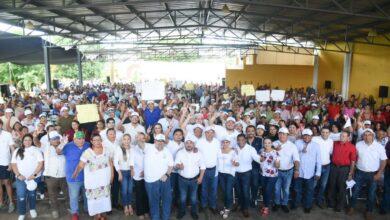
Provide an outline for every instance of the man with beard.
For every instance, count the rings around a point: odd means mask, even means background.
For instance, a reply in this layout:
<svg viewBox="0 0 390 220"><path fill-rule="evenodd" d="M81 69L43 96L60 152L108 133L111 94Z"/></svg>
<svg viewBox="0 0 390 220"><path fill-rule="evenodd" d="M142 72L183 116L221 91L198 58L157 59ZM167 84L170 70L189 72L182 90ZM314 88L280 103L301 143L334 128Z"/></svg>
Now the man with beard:
<svg viewBox="0 0 390 220"><path fill-rule="evenodd" d="M169 135L168 136L169 140L173 140L173 134L175 130L179 128L179 121L172 116L174 116L173 111L174 110L170 107L167 107L167 109L165 113L165 117L160 119L159 119L158 123L162 125L163 132L166 132L168 128L169 129L170 129Z"/></svg>

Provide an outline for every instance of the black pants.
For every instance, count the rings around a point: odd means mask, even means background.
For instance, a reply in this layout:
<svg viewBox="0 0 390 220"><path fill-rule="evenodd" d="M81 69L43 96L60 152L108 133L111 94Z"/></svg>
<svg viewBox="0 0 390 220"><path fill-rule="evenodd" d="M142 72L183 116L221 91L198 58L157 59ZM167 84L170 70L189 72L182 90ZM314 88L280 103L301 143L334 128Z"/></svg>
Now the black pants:
<svg viewBox="0 0 390 220"><path fill-rule="evenodd" d="M118 174L116 170L114 168L114 177L113 182L111 188L111 189L112 207L117 208L119 204L119 197L120 185L118 179Z"/></svg>
<svg viewBox="0 0 390 220"><path fill-rule="evenodd" d="M136 215L139 216L146 214L149 212L149 206L148 199L145 187L145 181L143 180L139 180L141 181L134 180L135 199L136 205L135 212L136 210Z"/></svg>
<svg viewBox="0 0 390 220"><path fill-rule="evenodd" d="M338 209L340 209L344 208L346 199L346 183L345 183L348 178L349 170L350 172L350 167L348 166L336 166L332 164L331 167L329 179L329 192L328 197L329 205L334 207Z"/></svg>

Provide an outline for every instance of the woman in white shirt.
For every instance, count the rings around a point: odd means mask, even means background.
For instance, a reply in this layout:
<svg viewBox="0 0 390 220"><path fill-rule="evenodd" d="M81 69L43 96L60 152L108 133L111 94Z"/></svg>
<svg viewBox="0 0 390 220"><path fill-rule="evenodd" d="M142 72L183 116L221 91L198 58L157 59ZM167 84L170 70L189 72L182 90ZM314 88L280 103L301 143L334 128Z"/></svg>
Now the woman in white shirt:
<svg viewBox="0 0 390 220"><path fill-rule="evenodd" d="M131 204L132 200L133 184L133 180L134 172L130 172L130 166L134 166L134 162L132 160L130 151L131 145L131 138L130 134L124 134L122 138L122 143L120 147L115 149L114 160L114 166L118 174L118 179L121 184L121 194L122 204L124 211L125 216L133 215L133 210Z"/></svg>
<svg viewBox="0 0 390 220"><path fill-rule="evenodd" d="M17 207L19 215L18 220L25 220L26 206L27 206L26 202L29 202L30 214L31 218L37 218L37 213L35 209L36 203L36 191L38 179L41 175L41 171L43 167L43 157L41 151L33 145L33 136L30 134L26 134L22 139L22 145L18 149L14 151L12 156L11 163L12 169L15 174L16 178L17 198Z"/></svg>
<svg viewBox="0 0 390 220"><path fill-rule="evenodd" d="M239 166L239 163L237 161L237 155L231 146L230 139L226 136L221 139L222 147L218 154L218 164L217 164L219 175L218 173L218 178L219 184L223 192L224 198L224 209L220 213L224 219L228 218L230 210L231 210L233 202L233 187L235 172L235 167Z"/></svg>

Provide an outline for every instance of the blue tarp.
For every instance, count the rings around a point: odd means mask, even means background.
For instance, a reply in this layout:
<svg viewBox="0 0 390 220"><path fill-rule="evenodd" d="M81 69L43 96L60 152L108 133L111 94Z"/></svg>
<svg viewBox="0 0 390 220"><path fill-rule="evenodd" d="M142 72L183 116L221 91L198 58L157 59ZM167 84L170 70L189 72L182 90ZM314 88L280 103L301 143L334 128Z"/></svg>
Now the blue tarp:
<svg viewBox="0 0 390 220"><path fill-rule="evenodd" d="M21 36L5 32L0 31L0 63L7 62L11 62L17 64L23 65L44 64L44 58L43 45L49 45L51 44L39 37L29 36ZM64 50L64 48L51 45L50 47L50 64L64 64L77 63L77 49Z"/></svg>

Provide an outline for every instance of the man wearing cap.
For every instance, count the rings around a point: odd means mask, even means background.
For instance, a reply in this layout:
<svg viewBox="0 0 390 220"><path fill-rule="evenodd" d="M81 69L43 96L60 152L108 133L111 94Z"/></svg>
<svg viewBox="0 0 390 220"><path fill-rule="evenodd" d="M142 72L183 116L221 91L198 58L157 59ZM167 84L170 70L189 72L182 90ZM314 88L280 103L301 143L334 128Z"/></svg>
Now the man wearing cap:
<svg viewBox="0 0 390 220"><path fill-rule="evenodd" d="M349 132L343 130L340 135L340 141L334 142L332 157L331 171L330 173L329 180L328 207L334 208L335 212L340 212L344 207L346 199L346 181L352 180L355 168L355 165L357 157L356 148L349 140Z"/></svg>
<svg viewBox="0 0 390 220"><path fill-rule="evenodd" d="M333 140L329 138L330 133L330 129L327 127L323 127L321 130L321 136L316 136L312 138L312 141L316 143L320 146L321 156L321 162L322 166L321 173L321 178L319 181L315 181L315 189L318 184L318 193L316 199L317 205L321 208L325 208L325 192L327 184L330 171L330 165L331 161L330 158L332 154L333 150Z"/></svg>
<svg viewBox="0 0 390 220"><path fill-rule="evenodd" d="M0 118L2 121L3 122L2 129L7 131L11 132L13 127L16 122L18 122L20 121L16 118L18 117L13 116L13 110L12 108L9 108L5 109L5 114Z"/></svg>
<svg viewBox="0 0 390 220"><path fill-rule="evenodd" d="M277 211L280 206L285 213L289 213L288 203L290 191L290 185L293 177L293 175L295 179L299 177L299 154L296 145L288 140L288 129L284 127L279 129L278 136L279 140L272 143L278 152L280 156L280 165L278 173L278 178L275 184L274 204L273 211Z"/></svg>
<svg viewBox="0 0 390 220"><path fill-rule="evenodd" d="M208 206L215 215L217 211L216 209L217 207L217 193L218 177L218 173L216 169L218 154L221 145L219 141L215 137L215 133L214 128L209 126L205 130L205 137L200 140L196 143L196 147L198 148L202 155L205 163L206 168L201 188L201 206L207 215L207 208Z"/></svg>
<svg viewBox="0 0 390 220"><path fill-rule="evenodd" d="M139 121L139 115L137 112L133 112L131 113L128 111L125 116L122 120L121 122L123 125L124 129L124 133L130 134L132 143L133 145L136 144L136 135L139 133L145 133L145 127L140 124ZM130 123L128 123L124 124L125 119L129 116L129 113L130 115L130 119Z"/></svg>
<svg viewBox="0 0 390 220"><path fill-rule="evenodd" d="M68 130L72 129L71 125L74 119L74 115L70 115L69 112L69 108L65 106L61 108L60 115L57 120L57 125L60 126L60 134L63 134Z"/></svg>
<svg viewBox="0 0 390 220"><path fill-rule="evenodd" d="M237 154L237 161L239 165L236 169L236 175L235 179L237 192L239 200L239 205L243 214L245 218L249 218L249 214L248 210L250 201L250 189L251 183L250 185L252 166L253 161L260 163L260 156L257 152L255 148L248 144L247 145L247 140L244 134L238 134L237 139L238 147L236 148Z"/></svg>
<svg viewBox="0 0 390 220"><path fill-rule="evenodd" d="M82 153L90 147L90 144L87 142L85 142L85 134L81 131L77 131L74 135L73 141L68 143L64 145L59 145L56 149L57 154L63 154L65 157L65 172L67 184L68 185L69 197L70 211L72 215L72 220L79 220L79 206L78 208L79 200L80 193L83 197L84 207L84 211L87 211L87 200L85 195L84 182L84 174L82 170L77 177L73 179L72 176L78 165L81 157Z"/></svg>
<svg viewBox="0 0 390 220"><path fill-rule="evenodd" d="M309 110L305 113L305 117L306 121L311 121L314 115L318 115L320 114L320 110L317 105L316 103L312 103L311 105L311 109Z"/></svg>
<svg viewBox="0 0 390 220"><path fill-rule="evenodd" d="M295 197L293 204L293 208L297 208L302 202L305 213L310 213L312 207L314 191L314 182L319 180L321 176L322 163L321 158L321 152L320 147L317 143L312 141L312 137L313 133L310 129L306 128L302 132L303 139L297 140L295 144L296 144L300 156L299 177L295 181L294 185Z"/></svg>
<svg viewBox="0 0 390 220"><path fill-rule="evenodd" d="M144 112L145 126L147 128L154 126L157 123L161 116L161 110L163 107L163 101L162 99L157 107L155 107L154 101L149 101L148 100L147 105L145 101L142 101L142 108Z"/></svg>
<svg viewBox="0 0 390 220"><path fill-rule="evenodd" d="M180 149L177 153L175 160L175 168L178 170L179 176L178 180L180 193L180 207L177 218L180 219L184 217L186 209L187 195L189 195L190 202L191 206L191 215L193 219L198 219L197 208L197 193L198 185L202 183L203 178L206 167L205 166L201 153L197 151L194 151L196 140L192 137L187 137L185 140L185 148Z"/></svg>
<svg viewBox="0 0 390 220"><path fill-rule="evenodd" d="M354 186L352 200L351 198L350 208L348 212L349 216L353 214L353 210L356 204L357 198L358 198L363 187L363 185L367 185L368 194L368 198L366 202L366 210L365 215L366 219L372 219L372 213L375 203L376 192L377 184L383 174L386 164L387 156L384 148L379 143L375 141L374 136L373 130L369 129L365 129L363 136L363 141L361 141L356 144L357 156L356 170L354 180L356 181L356 185Z"/></svg>
<svg viewBox="0 0 390 220"><path fill-rule="evenodd" d="M50 144L45 144L41 146L41 151L43 152L44 160L44 171L43 173L45 182L47 185L51 208L52 208L52 218L59 218L59 206L58 199L59 189L64 193L65 197L65 201L68 202L68 191L65 176L65 156L57 153L57 148L62 148L68 141L67 137L62 138L57 131L51 131L48 135L48 137Z"/></svg>
<svg viewBox="0 0 390 220"><path fill-rule="evenodd" d="M145 155L144 160L144 171L145 185L148 196L151 218L153 220L168 220L170 216L171 209L172 195L170 177L174 163L173 159L171 154L167 148L165 148L165 136L161 134L157 134L155 138L155 143L152 145L145 145L144 151ZM162 210L160 210L160 202L161 206Z"/></svg>
<svg viewBox="0 0 390 220"><path fill-rule="evenodd" d="M363 134L366 128L367 129L371 128L371 121L369 120L365 120L363 123L359 122L358 121L357 137L357 142L363 140Z"/></svg>
<svg viewBox="0 0 390 220"><path fill-rule="evenodd" d="M162 126L163 133L164 131L165 133L168 129L169 131L168 137L170 141L171 140L173 139L173 132L177 129L179 128L179 122L178 120L174 118L173 111L174 110L170 107L167 107L167 109L165 113L165 117L158 120L158 124L159 122Z"/></svg>
<svg viewBox="0 0 390 220"><path fill-rule="evenodd" d="M229 139L233 148L236 148L237 146L237 137L239 134L239 132L234 129L234 128L236 121L233 117L229 117L226 119L225 128L226 131L224 133L226 134L220 134L220 136L227 136Z"/></svg>
<svg viewBox="0 0 390 220"><path fill-rule="evenodd" d="M13 202L13 198L12 185L10 180L11 176L11 156L14 150L15 146L14 140L13 139L11 133L2 129L3 127L3 122L4 121L0 120L0 208L4 208L5 204L4 203L3 189L2 185L4 184L7 192L8 198L10 202L8 209L9 213L13 212L15 208L15 206Z"/></svg>
<svg viewBox="0 0 390 220"><path fill-rule="evenodd" d="M25 117L21 122L22 125L27 127L29 132L30 133L34 132L36 128L35 129L36 120L33 115L31 110L30 109L26 109L24 112Z"/></svg>

